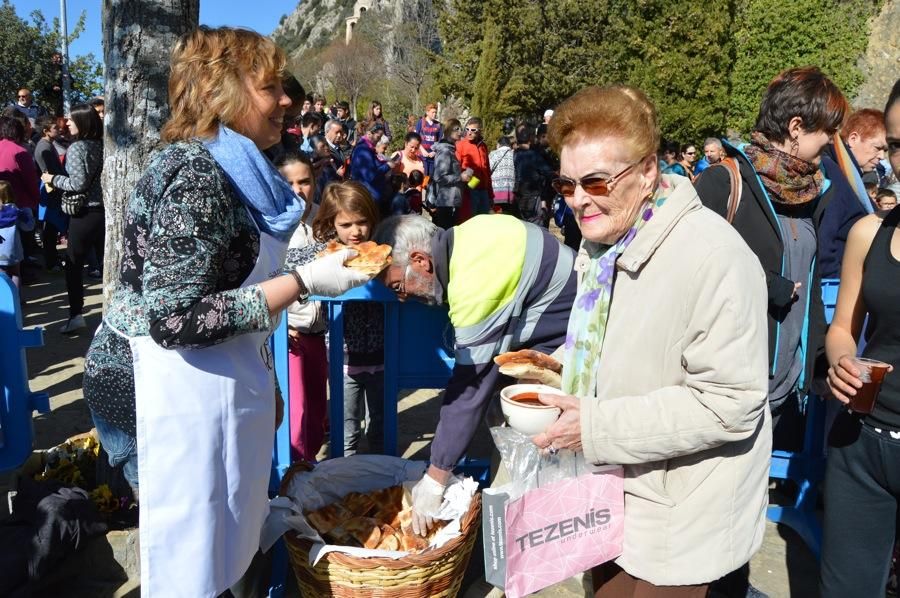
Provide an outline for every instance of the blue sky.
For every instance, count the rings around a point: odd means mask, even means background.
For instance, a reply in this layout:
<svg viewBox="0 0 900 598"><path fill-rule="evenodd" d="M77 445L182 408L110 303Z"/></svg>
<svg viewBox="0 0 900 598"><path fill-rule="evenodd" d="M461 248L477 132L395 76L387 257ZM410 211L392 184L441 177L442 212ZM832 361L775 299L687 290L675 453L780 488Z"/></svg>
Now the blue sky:
<svg viewBox="0 0 900 598"><path fill-rule="evenodd" d="M269 34L273 31L282 15L293 12L297 5L296 0L200 0L200 23L212 26L231 25L251 28L263 34ZM101 11L101 0L67 0L68 25L70 33L83 10L87 13L86 26L80 37L70 45L69 58L92 52L98 60L102 60ZM59 14L60 4L59 0L11 0L18 15L30 22L29 14L34 10L40 10L49 23Z"/></svg>

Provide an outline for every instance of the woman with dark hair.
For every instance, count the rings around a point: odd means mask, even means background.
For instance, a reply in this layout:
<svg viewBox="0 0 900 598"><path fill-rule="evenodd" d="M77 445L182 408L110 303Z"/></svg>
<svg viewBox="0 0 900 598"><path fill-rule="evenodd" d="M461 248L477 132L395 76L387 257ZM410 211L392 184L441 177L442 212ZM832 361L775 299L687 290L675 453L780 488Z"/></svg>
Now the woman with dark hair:
<svg viewBox="0 0 900 598"><path fill-rule="evenodd" d="M731 194L731 171L725 166L712 166L694 183L704 204L729 220L757 256L766 274L768 326L768 400L772 415L773 448L785 450L800 450L803 442L803 420L801 406L810 388L815 362L823 352L826 327L817 254L817 241L823 216L834 194L830 183L820 167L821 154L843 121L850 108L840 89L815 66L784 70L772 80L764 94L750 142L738 148L725 143L725 153L738 162L740 195ZM744 569L728 581L746 587L748 569Z"/></svg>
<svg viewBox="0 0 900 598"><path fill-rule="evenodd" d="M896 371L900 366L900 284L900 209L895 208L886 214L873 214L863 217L850 229L843 258L840 289L835 314L826 338L826 352L829 363L828 384L835 398L844 404L852 404L863 385L863 370L855 359L866 313L869 319L863 356L890 364L870 414L841 410L830 432L825 485L825 508L821 571L821 593L824 598L851 596L876 596L884 594L896 534L897 512L900 495L897 463L900 459L900 376ZM900 83L900 79L894 85L884 110L888 155L894 172L900 172Z"/></svg>
<svg viewBox="0 0 900 598"><path fill-rule="evenodd" d="M802 425L799 416L800 403L809 389L815 359L823 351L825 328L817 254L817 236L823 214L832 198L831 184L820 168L820 156L849 110L848 103L837 86L816 67L786 69L771 82L764 95L750 143L741 147L725 146L726 153L738 161L742 188L739 203L731 219L733 225L759 258L767 277L769 328L769 402L773 415L774 444L776 448L797 449L802 445ZM730 174L726 167L711 167L695 184L705 205L726 217L736 198L731 197ZM780 417L786 415L783 428Z"/></svg>
<svg viewBox="0 0 900 598"><path fill-rule="evenodd" d="M103 167L102 120L90 104L78 104L72 108L67 118L68 127L74 141L67 151L66 164L67 175L43 173L40 179L52 187L63 191L63 202L80 206L70 215L66 265L66 283L69 306L69 319L60 330L66 335L87 327L82 313L84 304L83 270L86 256L92 248L98 261L103 262L105 231L105 218L101 184L101 175Z"/></svg>
<svg viewBox="0 0 900 598"><path fill-rule="evenodd" d="M28 151L22 144L24 137L24 130L21 123L17 119L6 116L0 116L0 180L4 180L10 183L17 205L21 208L29 208L36 214L40 196L39 195L38 176L34 161Z"/></svg>
<svg viewBox="0 0 900 598"><path fill-rule="evenodd" d="M376 122L384 126L384 135L390 138L393 138L389 124L384 117L381 103L378 101L372 101L372 102L366 116L366 122L370 125Z"/></svg>
<svg viewBox="0 0 900 598"><path fill-rule="evenodd" d="M692 144L682 144L678 149L675 161L671 163L662 171L666 174L674 174L688 178L693 182L695 178L692 164L696 158L696 147Z"/></svg>
<svg viewBox="0 0 900 598"><path fill-rule="evenodd" d="M424 174L424 163L420 155L421 138L419 134L415 132L408 132L404 139L404 147L393 154L392 159L396 159L400 161L402 165L404 174L408 177L415 171L420 171Z"/></svg>

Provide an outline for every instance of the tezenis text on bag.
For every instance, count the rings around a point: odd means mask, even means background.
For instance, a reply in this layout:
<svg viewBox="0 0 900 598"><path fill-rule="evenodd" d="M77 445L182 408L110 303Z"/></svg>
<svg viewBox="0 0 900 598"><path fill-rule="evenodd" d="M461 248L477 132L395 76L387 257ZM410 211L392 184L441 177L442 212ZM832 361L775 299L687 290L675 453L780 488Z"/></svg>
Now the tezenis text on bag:
<svg viewBox="0 0 900 598"><path fill-rule="evenodd" d="M612 517L609 509L593 509L581 516L571 517L531 531L517 538L516 542L519 546L520 551L556 541L564 541L588 533L594 533L604 528L610 521Z"/></svg>

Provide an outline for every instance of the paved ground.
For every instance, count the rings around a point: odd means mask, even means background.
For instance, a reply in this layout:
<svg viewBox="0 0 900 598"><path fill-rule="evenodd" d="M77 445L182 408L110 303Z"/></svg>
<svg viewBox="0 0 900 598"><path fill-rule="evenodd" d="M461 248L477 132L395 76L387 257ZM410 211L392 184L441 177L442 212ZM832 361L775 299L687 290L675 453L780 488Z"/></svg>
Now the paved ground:
<svg viewBox="0 0 900 598"><path fill-rule="evenodd" d="M35 416L35 448L47 448L91 427L90 418L81 393L83 359L93 331L99 323L100 284L89 285L87 293L87 310L88 331L68 338L57 331L65 321L67 304L63 276L44 274L36 284L26 287L23 294L28 302L24 320L27 327L42 326L45 330L45 347L28 350L28 368L32 390L45 390L50 393L52 410L50 414ZM763 547L752 563L751 579L756 587L775 598L818 596L815 589L816 567L814 559L794 534L769 523ZM71 563L59 583L47 596L137 596L137 581L111 581L122 577L122 571L103 571L98 562L112 563L111 554L122 549L126 539L120 538L111 543L95 549L90 561ZM440 403L435 391L420 391L406 395L400 403L400 440L405 457L426 458ZM576 579L544 590L538 596L567 597L585 596L582 580ZM484 456L490 453L490 441L484 429L470 452L476 456ZM489 595L489 589L478 585L470 585L464 593L465 598L481 598ZM11 476L0 473L0 496L5 496ZM480 556L473 554L471 577L476 577ZM6 500L0 507L0 520L6 515Z"/></svg>

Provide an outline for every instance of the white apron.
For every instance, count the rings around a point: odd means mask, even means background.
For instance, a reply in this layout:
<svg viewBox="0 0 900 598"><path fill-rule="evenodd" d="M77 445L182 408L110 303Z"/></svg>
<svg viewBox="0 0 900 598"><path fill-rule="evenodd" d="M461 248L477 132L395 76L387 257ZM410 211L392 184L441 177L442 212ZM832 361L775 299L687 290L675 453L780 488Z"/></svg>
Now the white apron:
<svg viewBox="0 0 900 598"><path fill-rule="evenodd" d="M259 547L261 527L268 512L268 489L275 419L274 380L267 345L269 331L241 334L214 346L200 349L163 349L148 336L129 339L134 358L139 483L141 582L141 597L162 598L218 596L241 578ZM287 244L261 232L259 258L243 286L254 285L282 272Z"/></svg>

